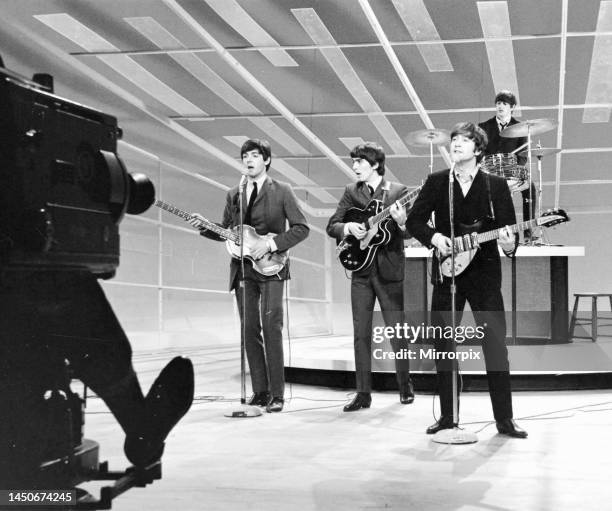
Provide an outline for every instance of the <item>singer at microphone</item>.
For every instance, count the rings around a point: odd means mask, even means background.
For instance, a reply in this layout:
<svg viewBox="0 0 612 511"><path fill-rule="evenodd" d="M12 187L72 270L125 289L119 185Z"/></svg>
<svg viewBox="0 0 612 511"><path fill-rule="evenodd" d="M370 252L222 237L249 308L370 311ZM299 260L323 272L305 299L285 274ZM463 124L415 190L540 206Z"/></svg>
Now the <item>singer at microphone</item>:
<svg viewBox="0 0 612 511"><path fill-rule="evenodd" d="M234 291L240 315L251 379L253 395L247 404L264 407L269 412L280 412L284 405L284 361L282 337L284 281L290 278L288 261L285 256L288 250L304 240L309 234L308 223L290 186L269 177L268 173L272 160L270 144L265 140L249 139L242 146L240 152L243 168L243 174L238 185L228 191L221 227L238 231L243 228L241 248L246 252L248 247L249 258L231 258L229 289ZM279 265L278 273L268 275L262 272L258 262L269 260L277 256L286 263ZM201 231L202 236L219 241L224 240L210 231ZM198 216L194 215L193 225L197 226Z"/></svg>
<svg viewBox="0 0 612 511"><path fill-rule="evenodd" d="M499 433L523 439L528 435L513 421L513 414L508 355L505 344L506 328L503 298L501 292L501 265L498 244L507 256L513 257L518 243L518 235L511 235L507 226L516 223L514 208L508 184L503 177L488 174L481 170L479 164L488 141L485 132L473 123L458 123L451 132L450 154L453 162L450 169L430 174L414 204L407 220L407 229L425 246L437 248L443 257L451 253L449 209L449 183L453 189L454 228L457 236L465 234L468 227L479 231L500 230L499 239L482 243L456 276L456 307L459 324L466 301L470 304L476 323L484 332L482 347L486 366L494 417ZM425 431L429 434L455 427L453 419L452 366L450 359L439 357L436 361L441 417ZM431 324L444 328L448 323L451 306L451 278L438 275L433 280ZM437 353L455 351L454 340L435 338L434 343ZM435 228L427 224L433 212L436 223Z"/></svg>

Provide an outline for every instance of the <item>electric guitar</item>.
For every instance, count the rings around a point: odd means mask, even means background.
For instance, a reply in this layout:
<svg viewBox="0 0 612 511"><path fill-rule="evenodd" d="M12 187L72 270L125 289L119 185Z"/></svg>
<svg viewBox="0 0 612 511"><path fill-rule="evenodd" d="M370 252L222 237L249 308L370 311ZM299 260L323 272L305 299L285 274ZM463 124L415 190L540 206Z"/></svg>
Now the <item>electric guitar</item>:
<svg viewBox="0 0 612 511"><path fill-rule="evenodd" d="M252 265L254 270L263 275L268 276L274 275L281 271L287 262L288 256L287 252L279 253L268 253L259 259L255 259L251 254L251 248L256 241L263 239L268 239L274 237L273 232L263 236L257 234L254 228L249 225L244 225L241 236L239 226L229 230L214 223L207 219L201 219L174 206L161 200L156 200L154 205L179 217L187 221L197 219L196 229L205 228L217 234L225 240L226 247L229 253L233 258L240 259L241 251L240 245L242 240L244 242L243 255L252 261Z"/></svg>
<svg viewBox="0 0 612 511"><path fill-rule="evenodd" d="M470 225L460 224L462 235L455 237L455 256L454 261L455 271L455 275L461 274L469 265L475 256L481 243L498 239L501 231L506 227L479 233L478 231L482 225L482 220ZM538 218L508 226L512 234L539 226L550 227L570 220L565 211L561 209L556 209L548 211ZM436 254L438 259L442 276L452 277L452 270L451 255L444 256L436 249Z"/></svg>
<svg viewBox="0 0 612 511"><path fill-rule="evenodd" d="M358 271L370 266L379 247L386 244L390 241L391 235L388 225L391 205L385 208L380 200L374 199L362 209L354 207L347 210L343 222L355 222L363 224L367 232L366 236L359 241L352 235L345 236L338 245L336 249L337 256L343 267L350 271ZM423 185L407 193L397 201L401 207L414 201L418 195Z"/></svg>

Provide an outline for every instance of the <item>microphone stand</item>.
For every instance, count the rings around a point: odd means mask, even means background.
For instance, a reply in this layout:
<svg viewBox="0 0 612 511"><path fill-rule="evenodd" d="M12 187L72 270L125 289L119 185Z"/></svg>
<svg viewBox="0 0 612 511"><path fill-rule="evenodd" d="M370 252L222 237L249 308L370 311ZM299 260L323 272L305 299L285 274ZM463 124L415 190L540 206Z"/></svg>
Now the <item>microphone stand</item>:
<svg viewBox="0 0 612 511"><path fill-rule="evenodd" d="M448 192L451 252L451 284L450 288L451 296L451 323L453 335L452 342L455 343L456 321L456 280L455 257L456 248L455 243L454 212L454 174L455 162L452 162L449 174L449 188ZM451 429L443 429L434 434L432 440L437 443L446 444L463 444L474 443L478 441L476 434L458 428L458 426L455 426ZM453 424L459 424L458 407L457 369L458 363L456 358L451 360L452 368L451 374L452 382L453 418ZM456 353L456 343L453 347Z"/></svg>
<svg viewBox="0 0 612 511"><path fill-rule="evenodd" d="M245 357L246 345L246 299L245 276L244 249L244 219L243 202L244 192L247 183L246 176L243 175L239 184L238 190L239 204L239 213L240 267L241 274L239 284L240 300L242 311L240 345L240 359L241 393L240 406L236 409L232 409L224 413L225 417L236 418L256 417L262 415L260 408L256 406L246 404L246 361Z"/></svg>

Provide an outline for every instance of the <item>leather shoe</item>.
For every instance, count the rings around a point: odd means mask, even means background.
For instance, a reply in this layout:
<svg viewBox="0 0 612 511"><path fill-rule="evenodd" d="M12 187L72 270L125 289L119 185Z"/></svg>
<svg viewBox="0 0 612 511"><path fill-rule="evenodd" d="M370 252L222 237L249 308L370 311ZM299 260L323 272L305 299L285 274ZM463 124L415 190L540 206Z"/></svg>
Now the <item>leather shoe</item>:
<svg viewBox="0 0 612 511"><path fill-rule="evenodd" d="M452 429L457 426L457 423L453 423L452 417L448 416L441 416L439 420L435 423L427 428L426 434L434 434L441 430L448 429Z"/></svg>
<svg viewBox="0 0 612 511"><path fill-rule="evenodd" d="M368 392L358 392L350 403L344 406L343 411L346 412L350 412L358 410L361 408L369 408L371 404L371 394Z"/></svg>
<svg viewBox="0 0 612 511"><path fill-rule="evenodd" d="M265 391L263 392L255 392L248 402L248 405L255 406L266 407L270 401L270 397L269 392Z"/></svg>
<svg viewBox="0 0 612 511"><path fill-rule="evenodd" d="M400 389L400 403L403 404L410 404L414 402L415 394L414 396L414 391L412 383L410 383L407 387Z"/></svg>
<svg viewBox="0 0 612 511"><path fill-rule="evenodd" d="M266 407L266 411L269 413L279 412L282 411L284 404L284 398L280 397L273 397L270 401L268 405Z"/></svg>
<svg viewBox="0 0 612 511"><path fill-rule="evenodd" d="M528 435L526 431L522 429L517 425L513 419L509 418L496 422L497 429L499 433L512 437L517 438L526 438Z"/></svg>
<svg viewBox="0 0 612 511"><path fill-rule="evenodd" d="M164 450L165 440L172 429L187 412L192 404L194 393L194 376L193 365L189 359L181 357L175 357L166 366L155 380L144 401L145 410L140 431L126 435L124 446L124 451L128 460L136 466L146 466L160 459Z"/></svg>

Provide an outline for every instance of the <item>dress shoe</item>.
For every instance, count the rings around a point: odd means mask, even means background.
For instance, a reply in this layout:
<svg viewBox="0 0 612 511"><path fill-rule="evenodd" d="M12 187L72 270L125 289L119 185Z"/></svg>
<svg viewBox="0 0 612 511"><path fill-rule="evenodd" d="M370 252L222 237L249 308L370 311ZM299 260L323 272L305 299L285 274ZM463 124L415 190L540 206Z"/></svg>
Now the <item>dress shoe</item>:
<svg viewBox="0 0 612 511"><path fill-rule="evenodd" d="M448 416L441 416L439 420L435 423L427 428L426 434L434 434L441 430L448 429L452 429L457 426L457 423L453 423L452 417Z"/></svg>
<svg viewBox="0 0 612 511"><path fill-rule="evenodd" d="M266 407L270 401L270 397L269 392L265 391L263 392L255 392L248 402L248 405L255 406Z"/></svg>
<svg viewBox="0 0 612 511"><path fill-rule="evenodd" d="M350 403L343 407L343 412L349 412L358 410L361 408L369 408L371 404L371 394L368 392L358 392Z"/></svg>
<svg viewBox="0 0 612 511"><path fill-rule="evenodd" d="M403 404L410 404L414 402L414 391L412 383L411 383L406 387L400 389L400 403Z"/></svg>
<svg viewBox="0 0 612 511"><path fill-rule="evenodd" d="M526 438L528 435L526 431L522 429L517 425L513 419L509 418L496 422L497 429L499 433L512 437L517 438Z"/></svg>
<svg viewBox="0 0 612 511"><path fill-rule="evenodd" d="M182 357L175 357L166 366L155 380L144 401L144 414L140 430L126 435L124 446L124 451L128 460L136 466L146 466L160 459L164 449L164 441L172 429L187 412L192 404L194 393L194 377L193 366L190 360Z"/></svg>
<svg viewBox="0 0 612 511"><path fill-rule="evenodd" d="M284 404L284 398L280 397L273 397L270 401L268 405L266 407L266 411L269 413L279 412L282 411Z"/></svg>

